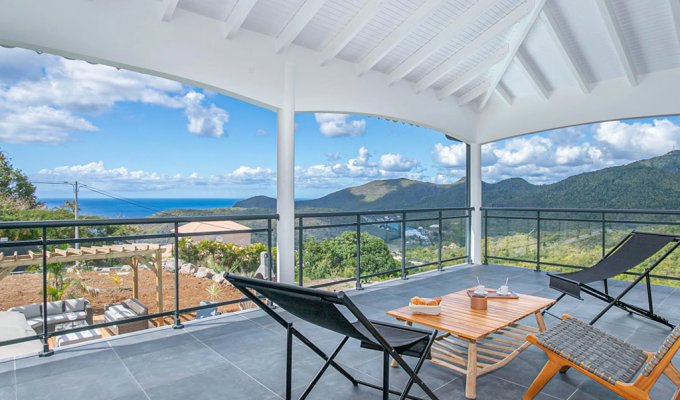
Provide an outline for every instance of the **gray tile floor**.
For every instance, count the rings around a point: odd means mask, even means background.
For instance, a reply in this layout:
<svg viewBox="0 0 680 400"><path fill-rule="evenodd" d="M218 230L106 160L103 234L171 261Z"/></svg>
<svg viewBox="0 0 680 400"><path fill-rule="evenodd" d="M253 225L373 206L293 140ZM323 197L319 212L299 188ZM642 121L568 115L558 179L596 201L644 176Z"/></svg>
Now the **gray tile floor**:
<svg viewBox="0 0 680 400"><path fill-rule="evenodd" d="M284 392L285 340L284 330L259 310L187 324L183 330L160 329L58 350L49 358L27 357L0 363L0 400L49 399L126 399L231 399L282 399ZM413 295L428 296L440 295L474 285L476 275L489 286L497 286L509 276L511 287L517 292L555 298L557 293L547 288L546 274L525 269L490 265L486 266L462 266L412 277L408 280L384 283L351 293L354 300L370 318L390 321L384 311L401 306ZM530 348L507 366L478 380L478 399L519 399L545 362L544 353ZM655 350L669 331L667 327L615 310L597 323L599 327L648 350ZM574 371L552 379L538 399L614 399L618 397ZM329 370L311 394L310 399L380 399L380 393L368 388L354 387L337 372ZM350 342L337 358L358 378L379 383L381 378L381 355ZM464 377L428 362L420 375L442 400L464 398ZM294 391L298 396L321 365L321 360L303 345L296 342L294 349ZM680 320L680 289L654 286L655 308L676 323ZM591 299L583 302L568 298L553 309L557 315L566 312L585 319L595 315L602 304ZM339 341L339 335L298 321L295 326L329 353ZM652 399L671 399L673 385L663 376L652 392ZM391 369L390 383L399 390L408 379L401 369ZM631 299L647 299L644 290L636 290L629 294ZM554 324L557 320L547 316L548 325ZM623 284L614 281L611 286L619 289ZM422 395L422 391L415 387L413 394Z"/></svg>

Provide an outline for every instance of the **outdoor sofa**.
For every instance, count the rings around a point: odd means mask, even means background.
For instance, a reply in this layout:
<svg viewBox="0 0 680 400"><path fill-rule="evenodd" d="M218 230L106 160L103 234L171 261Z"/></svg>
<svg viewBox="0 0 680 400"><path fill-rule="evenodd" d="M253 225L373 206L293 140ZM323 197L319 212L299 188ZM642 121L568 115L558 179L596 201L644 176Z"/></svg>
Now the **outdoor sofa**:
<svg viewBox="0 0 680 400"><path fill-rule="evenodd" d="M49 332L55 332L56 325L76 321L85 321L89 324L93 324L93 310L88 300L81 298L47 302L47 324ZM24 315L30 327L37 333L43 332L43 304L39 303L34 303L28 305L10 308L8 311L18 312Z"/></svg>
<svg viewBox="0 0 680 400"><path fill-rule="evenodd" d="M125 300L120 303L108 305L105 308L105 318L106 322L126 321L125 320L142 316L148 315L148 308L139 300L135 298L131 298ZM113 333L117 335L147 329L150 323L146 320L145 320L114 325L109 328Z"/></svg>

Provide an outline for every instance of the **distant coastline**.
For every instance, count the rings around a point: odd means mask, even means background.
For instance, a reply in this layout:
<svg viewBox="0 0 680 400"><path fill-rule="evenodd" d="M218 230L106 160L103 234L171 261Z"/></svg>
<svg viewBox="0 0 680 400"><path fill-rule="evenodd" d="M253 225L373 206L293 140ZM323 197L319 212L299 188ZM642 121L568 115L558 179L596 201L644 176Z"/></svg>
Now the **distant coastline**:
<svg viewBox="0 0 680 400"><path fill-rule="evenodd" d="M176 209L185 209L202 210L220 208L229 208L242 199L208 199L186 198L140 198L130 199L130 203L115 199L99 198L81 198L79 201L81 214L109 218L137 218L146 217L158 212ZM72 201L72 198L43 198L38 199L45 204L47 208L54 208L62 206L65 201Z"/></svg>

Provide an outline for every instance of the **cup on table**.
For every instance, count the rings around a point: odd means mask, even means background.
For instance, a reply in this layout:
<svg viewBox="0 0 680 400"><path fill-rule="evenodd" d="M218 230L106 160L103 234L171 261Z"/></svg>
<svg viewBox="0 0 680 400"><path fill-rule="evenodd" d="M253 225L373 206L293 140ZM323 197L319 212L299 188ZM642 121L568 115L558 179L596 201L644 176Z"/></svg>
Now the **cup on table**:
<svg viewBox="0 0 680 400"><path fill-rule="evenodd" d="M477 285L475 288L474 293L480 295L484 295L487 293L484 285Z"/></svg>
<svg viewBox="0 0 680 400"><path fill-rule="evenodd" d="M508 295L509 293L509 289L508 285L501 285L497 291L498 294L501 295Z"/></svg>

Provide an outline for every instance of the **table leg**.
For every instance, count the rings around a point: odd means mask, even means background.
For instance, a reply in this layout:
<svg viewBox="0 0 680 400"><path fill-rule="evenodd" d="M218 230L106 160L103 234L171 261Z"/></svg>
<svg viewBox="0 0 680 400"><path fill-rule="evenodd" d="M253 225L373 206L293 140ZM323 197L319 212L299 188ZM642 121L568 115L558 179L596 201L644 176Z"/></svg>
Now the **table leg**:
<svg viewBox="0 0 680 400"><path fill-rule="evenodd" d="M538 312L534 314L537 322L538 328L540 332L544 332L546 331L546 327L545 322L543 316L541 312Z"/></svg>
<svg viewBox="0 0 680 400"><path fill-rule="evenodd" d="M393 358L391 362L391 367L393 368L397 368L399 365ZM409 321L405 321L405 326L412 326L412 322Z"/></svg>
<svg viewBox="0 0 680 400"><path fill-rule="evenodd" d="M465 395L466 399L476 399L476 392L477 370L477 346L476 342L468 342L468 354L467 361L466 380Z"/></svg>

